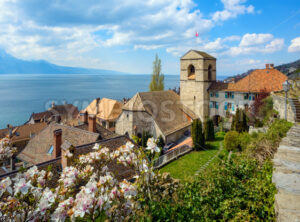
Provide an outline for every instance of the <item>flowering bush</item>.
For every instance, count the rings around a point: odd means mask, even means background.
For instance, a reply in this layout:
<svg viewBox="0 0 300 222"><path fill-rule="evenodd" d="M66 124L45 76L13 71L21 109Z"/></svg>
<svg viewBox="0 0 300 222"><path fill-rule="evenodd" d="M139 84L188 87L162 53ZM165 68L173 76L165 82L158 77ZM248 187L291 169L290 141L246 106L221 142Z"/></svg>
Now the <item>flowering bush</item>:
<svg viewBox="0 0 300 222"><path fill-rule="evenodd" d="M72 163L72 165L64 168L55 186L51 187L52 173L43 170L39 171L35 165L25 172L20 172L12 179L8 177L4 179L0 182L0 216L3 220L30 221L50 220L57 221L74 220L78 218L94 221L98 218L102 218L119 221L127 219L133 215L141 207L141 200L146 200L140 196L151 196L152 188L148 188L157 180L157 176L153 172L153 168L146 159L144 154L140 149L135 149L133 144L129 142L125 145L120 147L114 151L110 152L108 148L101 148L98 143L93 147L94 151L80 156L76 159L69 151L66 155ZM131 183L125 179L120 179L117 170L114 171L113 167L109 168L107 166L113 163L127 167L135 173L135 181ZM154 140L149 141L149 150L155 150L156 146Z"/></svg>
<svg viewBox="0 0 300 222"><path fill-rule="evenodd" d="M4 139L0 139L0 162L1 162L11 157L12 157L12 155L16 152L16 148L13 148L9 146L10 140L7 138L2 138Z"/></svg>

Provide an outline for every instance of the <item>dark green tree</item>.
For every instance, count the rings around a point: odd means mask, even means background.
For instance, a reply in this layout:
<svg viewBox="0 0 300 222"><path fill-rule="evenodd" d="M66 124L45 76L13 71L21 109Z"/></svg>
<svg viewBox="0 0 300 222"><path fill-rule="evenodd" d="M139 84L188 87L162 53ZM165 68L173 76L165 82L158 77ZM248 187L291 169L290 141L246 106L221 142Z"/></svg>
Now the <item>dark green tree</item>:
<svg viewBox="0 0 300 222"><path fill-rule="evenodd" d="M214 140L215 136L214 138L214 127L213 120L211 119L207 119L204 124L204 128L205 138L206 141L210 141Z"/></svg>
<svg viewBox="0 0 300 222"><path fill-rule="evenodd" d="M192 124L192 138L194 146L194 147L197 151L203 149L204 149L205 145L205 139L204 134L202 130L202 123L200 119L195 119Z"/></svg>
<svg viewBox="0 0 300 222"><path fill-rule="evenodd" d="M161 73L161 61L158 56L157 54L153 63L153 70L151 84L150 82L149 89L151 91L160 91L164 90L164 74Z"/></svg>
<svg viewBox="0 0 300 222"><path fill-rule="evenodd" d="M235 116L234 115L232 121L231 130L232 130L236 131L240 133L243 132L247 132L249 128L248 125L248 118L244 110L237 108Z"/></svg>

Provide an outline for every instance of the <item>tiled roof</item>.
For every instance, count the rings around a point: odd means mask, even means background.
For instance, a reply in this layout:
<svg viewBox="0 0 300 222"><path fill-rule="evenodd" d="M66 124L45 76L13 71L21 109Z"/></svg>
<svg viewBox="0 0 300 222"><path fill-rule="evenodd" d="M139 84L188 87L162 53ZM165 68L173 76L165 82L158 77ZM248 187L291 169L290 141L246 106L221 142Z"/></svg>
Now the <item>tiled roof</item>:
<svg viewBox="0 0 300 222"><path fill-rule="evenodd" d="M212 56L205 52L197 50L190 50L182 56L181 59L184 59L185 56L192 52L194 52L200 56L201 57L205 59L216 59L216 58Z"/></svg>
<svg viewBox="0 0 300 222"><path fill-rule="evenodd" d="M118 135L107 129L100 125L101 124L96 123L96 131L99 135L100 133L100 139L107 139L112 138L118 136ZM84 124L81 124L74 127L84 130L88 130L88 124L82 123Z"/></svg>
<svg viewBox="0 0 300 222"><path fill-rule="evenodd" d="M28 163L35 164L53 159L48 152L50 148L53 144L53 131L58 129L62 129L62 141L66 140L73 144L74 146L78 146L84 144L91 143L97 141L99 137L99 133L94 133L76 128L54 123L52 123L32 139L29 142L22 152L16 157Z"/></svg>
<svg viewBox="0 0 300 222"><path fill-rule="evenodd" d="M62 119L68 119L75 118L77 117L79 112L77 107L71 104L66 104L62 105L55 105L48 110L43 112L35 113L34 112L31 116L35 121L43 119L47 120L54 115L58 115L61 116Z"/></svg>
<svg viewBox="0 0 300 222"><path fill-rule="evenodd" d="M89 114L93 114L97 116L99 118L106 120L114 120L118 118L122 111L122 103L116 100L106 98L102 98L97 104L97 99L93 100L86 108L81 111L81 113L87 112Z"/></svg>
<svg viewBox="0 0 300 222"><path fill-rule="evenodd" d="M31 117L35 120L35 121L40 120L42 119L47 120L53 115L52 112L48 111L43 111L45 112L34 113L33 112Z"/></svg>
<svg viewBox="0 0 300 222"><path fill-rule="evenodd" d="M252 72L247 76L235 83L228 83L216 82L212 83L209 89L209 90L224 91L250 92L258 93L263 91L267 92L278 91L282 90L282 84L287 78L287 76L275 69L257 69Z"/></svg>
<svg viewBox="0 0 300 222"><path fill-rule="evenodd" d="M142 111L146 112L151 115L160 129L164 135L168 135L176 131L185 127L189 126L191 123L186 116L187 114L192 120L198 117L190 110L181 103L180 98L175 92L170 90L168 91L164 91L146 92L138 93L127 103L123 107L124 110L137 111Z"/></svg>
<svg viewBox="0 0 300 222"><path fill-rule="evenodd" d="M66 104L62 105L56 105L50 109L48 110L51 112L55 115L60 115L62 119L66 119L75 118L78 116L79 112L77 107L71 104Z"/></svg>
<svg viewBox="0 0 300 222"><path fill-rule="evenodd" d="M42 123L29 124L18 126L17 127L13 129L13 136L11 137L11 141L14 142L26 139L29 139L37 134L47 127L47 123L43 122L41 122Z"/></svg>
<svg viewBox="0 0 300 222"><path fill-rule="evenodd" d="M12 132L11 142L15 142L20 141L25 139L29 139L28 140L33 136L41 131L45 128L47 127L47 123L41 122L43 123L27 124L15 127L13 127ZM9 132L7 128L0 130L0 138L7 137Z"/></svg>
<svg viewBox="0 0 300 222"><path fill-rule="evenodd" d="M111 151L115 150L119 147L126 144L129 141L133 143L130 139L125 136L119 136L117 137L116 137L91 143L75 147L75 150L74 155L77 156L79 155L88 153L93 151L92 149L96 142L97 143L102 147L106 147ZM53 174L53 176L51 180L47 186L54 187L56 185L62 170L61 161L61 157L58 157L58 158L36 164L36 165L39 169L40 170L47 170L50 165L51 167L51 171ZM109 170L117 172L117 176L116 174L117 179L122 180L125 178L127 179L131 179L135 174L135 172L130 168L123 165L117 164L113 161L112 163L108 165ZM15 171L1 175L0 174L0 179L4 178L8 176L11 177L20 171L16 170Z"/></svg>

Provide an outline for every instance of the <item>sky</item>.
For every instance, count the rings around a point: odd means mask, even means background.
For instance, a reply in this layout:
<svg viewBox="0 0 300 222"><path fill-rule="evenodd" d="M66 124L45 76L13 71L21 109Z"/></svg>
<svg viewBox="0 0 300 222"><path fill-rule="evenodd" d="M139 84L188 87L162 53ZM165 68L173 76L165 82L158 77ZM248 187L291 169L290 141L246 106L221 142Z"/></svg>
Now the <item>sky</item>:
<svg viewBox="0 0 300 222"><path fill-rule="evenodd" d="M108 69L130 73L144 74L152 72L152 63L157 53L162 61L162 72L166 74L180 74L180 57L191 49L205 51L217 58L217 75L231 75L244 72L252 68L263 68L265 63L272 63L276 65L300 59L300 0L294 0L129 0L50 0L46 1L36 0L0 0L0 49L20 59L29 60L44 60L59 65L92 68Z"/></svg>

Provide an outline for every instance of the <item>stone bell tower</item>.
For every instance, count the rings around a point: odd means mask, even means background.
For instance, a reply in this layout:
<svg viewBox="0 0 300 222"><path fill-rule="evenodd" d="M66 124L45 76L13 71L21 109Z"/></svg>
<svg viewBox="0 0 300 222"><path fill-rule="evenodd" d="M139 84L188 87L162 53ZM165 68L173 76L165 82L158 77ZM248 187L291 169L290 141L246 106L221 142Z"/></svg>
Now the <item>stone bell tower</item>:
<svg viewBox="0 0 300 222"><path fill-rule="evenodd" d="M182 103L189 108L194 111L194 113L200 117L201 121L204 121L206 117L209 117L209 95L208 88L210 87L211 83L216 81L216 59L210 55L204 52L193 50L191 50L181 57L180 62L180 98Z"/></svg>

